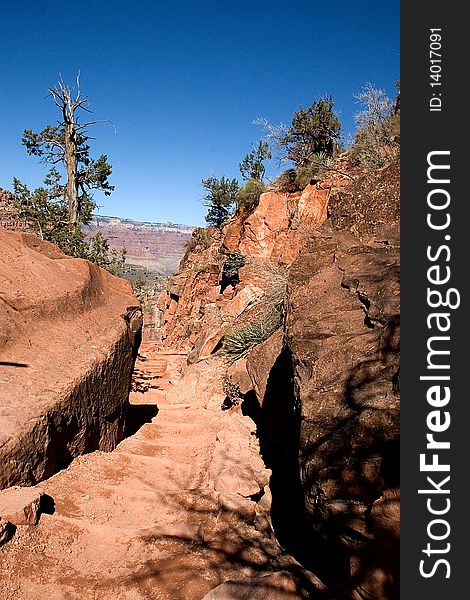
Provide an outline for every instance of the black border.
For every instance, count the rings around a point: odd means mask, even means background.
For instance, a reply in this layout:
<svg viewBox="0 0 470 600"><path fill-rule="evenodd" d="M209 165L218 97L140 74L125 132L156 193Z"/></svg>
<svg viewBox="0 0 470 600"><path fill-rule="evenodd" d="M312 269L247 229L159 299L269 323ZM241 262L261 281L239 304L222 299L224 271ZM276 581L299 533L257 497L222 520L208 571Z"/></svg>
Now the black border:
<svg viewBox="0 0 470 600"><path fill-rule="evenodd" d="M401 598L435 600L465 597L468 593L468 537L470 516L468 512L470 475L468 464L470 436L468 413L470 398L466 375L470 370L466 337L470 329L465 321L468 290L467 244L470 240L466 218L470 195L465 175L470 172L467 103L464 90L468 76L467 58L470 33L463 12L464 4L431 0L422 4L402 1L401 8L401 250L402 278L401 407ZM459 290L461 299L460 307L451 311L450 352L451 399L447 408L451 417L451 426L441 437L450 441L451 446L446 455L450 463L450 493L451 507L446 516L451 528L449 536L450 549L448 553L433 556L446 558L450 565L450 578L446 578L447 570L442 564L431 578L423 578L419 572L419 562L426 557L422 551L428 541L427 526L432 517L426 509L426 496L418 494L418 490L426 486L426 474L419 470L419 455L425 451L427 427L426 420L430 407L426 400L426 391L430 383L421 381L419 376L427 374L427 341L430 335L426 322L430 309L427 304L427 270L430 264L426 256L427 245L440 245L444 233L431 230L427 225L427 195L430 189L426 176L428 151L450 150L450 185L446 186L451 195L451 226L445 233L451 235L450 250L451 286ZM438 90L430 86L429 28L442 28L442 84ZM429 101L434 92L442 93L442 111L429 111ZM436 474L436 480L442 479L443 473Z"/></svg>

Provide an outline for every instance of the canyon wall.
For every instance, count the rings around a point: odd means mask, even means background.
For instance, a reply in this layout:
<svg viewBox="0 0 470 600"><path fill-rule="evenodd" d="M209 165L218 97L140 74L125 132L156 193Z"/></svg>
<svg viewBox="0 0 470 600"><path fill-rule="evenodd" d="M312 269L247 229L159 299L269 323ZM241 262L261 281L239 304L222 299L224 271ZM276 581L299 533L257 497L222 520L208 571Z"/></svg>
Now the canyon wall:
<svg viewBox="0 0 470 600"><path fill-rule="evenodd" d="M131 375L140 339L142 322L140 308L132 293L130 284L86 261L65 256L56 246L27 233L0 230L0 489L17 484L33 485L65 467L77 455L97 449L110 450L123 438Z"/></svg>
<svg viewBox="0 0 470 600"><path fill-rule="evenodd" d="M254 393L261 408L261 429L273 473L271 484L273 495L272 521L282 545L328 584L356 598L396 598L398 579L399 510L399 176L399 162L371 173L345 172L347 164L297 193L271 191L262 195L254 211L243 210L222 229L195 230L191 247L154 308L161 346L188 351L188 362L197 362L223 350L230 335L280 309L276 331L228 368L227 375L246 399Z"/></svg>
<svg viewBox="0 0 470 600"><path fill-rule="evenodd" d="M123 247L127 248L126 261L127 265L136 265L151 271L169 275L175 271L184 253L184 246L191 236L193 227L168 222L162 223L144 222L121 218L95 215L89 225L84 227L84 231L90 236L99 232L107 238L111 249L118 251Z"/></svg>

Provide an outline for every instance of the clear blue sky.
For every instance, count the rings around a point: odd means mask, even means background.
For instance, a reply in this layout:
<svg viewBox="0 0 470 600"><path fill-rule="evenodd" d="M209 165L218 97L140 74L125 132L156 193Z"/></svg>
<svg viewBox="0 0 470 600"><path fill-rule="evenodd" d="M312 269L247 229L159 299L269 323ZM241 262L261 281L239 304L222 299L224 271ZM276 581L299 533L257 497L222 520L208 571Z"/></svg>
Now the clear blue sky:
<svg viewBox="0 0 470 600"><path fill-rule="evenodd" d="M170 221L195 225L204 224L201 181L209 175L239 177L238 165L252 143L263 137L262 129L251 122L258 117L266 117L271 123L289 123L299 105L308 106L325 92L332 95L346 134L354 132L353 114L359 109L353 97L367 81L395 96L394 81L399 78L399 1L291 1L139 0L83 0L79 2L2 0L0 27L0 187L11 189L13 176L34 188L40 185L47 169L21 147L22 131L27 128L38 131L59 117L46 91L61 76L71 85L80 69L82 90L91 99L94 118L113 120L118 134L106 123L93 127L92 156L105 153L113 167L112 181L117 190L108 198L96 193L100 213L149 221ZM268 174L273 175L279 170L274 163Z"/></svg>

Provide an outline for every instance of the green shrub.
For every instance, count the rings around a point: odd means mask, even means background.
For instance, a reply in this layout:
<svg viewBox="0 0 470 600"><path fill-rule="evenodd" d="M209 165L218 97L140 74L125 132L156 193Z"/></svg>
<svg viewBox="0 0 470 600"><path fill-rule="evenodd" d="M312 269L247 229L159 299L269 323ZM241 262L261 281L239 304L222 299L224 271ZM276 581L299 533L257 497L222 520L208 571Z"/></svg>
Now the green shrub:
<svg viewBox="0 0 470 600"><path fill-rule="evenodd" d="M298 189L304 189L309 183L324 176L327 172L329 170L334 167L334 158L330 155L324 152L318 152L311 157L305 164L297 168L296 173L295 181L297 185Z"/></svg>
<svg viewBox="0 0 470 600"><path fill-rule="evenodd" d="M266 306L266 312L272 308L281 313L287 287L288 273L288 269L285 265L273 263L270 261L260 261L253 272L264 280L265 286L265 294L260 301L260 304Z"/></svg>
<svg viewBox="0 0 470 600"><path fill-rule="evenodd" d="M265 170L264 161L273 158L267 142L259 141L257 146L254 146L251 152L244 157L243 161L239 165L240 171L244 180L255 180L262 181L265 174Z"/></svg>
<svg viewBox="0 0 470 600"><path fill-rule="evenodd" d="M322 151L333 156L342 128L339 119L333 108L334 104L331 96L325 95L312 103L307 109L302 106L294 113L290 127L283 124L274 127L267 119L257 119L255 123L263 126L267 134L267 138L273 148L274 152L282 160L292 161L297 167L306 164L312 155Z"/></svg>
<svg viewBox="0 0 470 600"><path fill-rule="evenodd" d="M235 197L239 189L239 185L236 179L229 179L223 176L219 179L213 176L201 181L206 192L202 200L204 204L209 209L205 218L206 222L213 226L220 228L232 213L232 208L235 203Z"/></svg>
<svg viewBox="0 0 470 600"><path fill-rule="evenodd" d="M236 194L236 203L238 208L245 206L249 208L252 208L258 205L260 196L266 189L265 184L261 180L257 179L249 179L246 183Z"/></svg>
<svg viewBox="0 0 470 600"><path fill-rule="evenodd" d="M242 358L246 357L253 348L267 339L281 326L282 322L281 314L278 310L274 309L263 314L255 320L247 323L246 325L235 331L227 332L224 339L224 352L229 362L234 362Z"/></svg>
<svg viewBox="0 0 470 600"><path fill-rule="evenodd" d="M226 396L221 406L222 410L226 410L231 407L239 405L243 398L240 389L239 385L232 382L229 376L225 375L222 380L222 385L223 391L226 395Z"/></svg>

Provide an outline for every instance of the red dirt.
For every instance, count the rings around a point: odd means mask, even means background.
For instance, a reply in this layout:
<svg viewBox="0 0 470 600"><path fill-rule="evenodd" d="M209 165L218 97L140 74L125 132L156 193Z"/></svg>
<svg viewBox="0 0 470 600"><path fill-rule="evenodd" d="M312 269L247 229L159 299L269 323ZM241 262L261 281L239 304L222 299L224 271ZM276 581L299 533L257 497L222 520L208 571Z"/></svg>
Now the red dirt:
<svg viewBox="0 0 470 600"><path fill-rule="evenodd" d="M220 383L227 366L216 357L188 367L182 378L185 356L158 353L150 344L142 346L138 369L153 377L153 387L143 394L130 394L134 410L158 409L158 414L110 453L96 452L78 458L67 468L41 484L40 488L55 500L55 514L42 514L37 526L19 526L13 539L0 548L0 599L5 600L31 600L46 596L50 600L100 600L117 599L198 600L223 581L272 571L295 563L282 554L269 525L269 492L263 493L270 474L259 459L254 422L237 412L220 410L224 396ZM241 495L236 486L247 486L263 495L258 503ZM243 477L237 478L237 464L243 468Z"/></svg>

